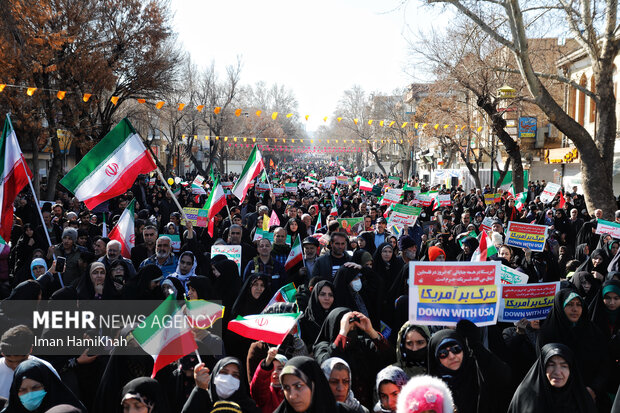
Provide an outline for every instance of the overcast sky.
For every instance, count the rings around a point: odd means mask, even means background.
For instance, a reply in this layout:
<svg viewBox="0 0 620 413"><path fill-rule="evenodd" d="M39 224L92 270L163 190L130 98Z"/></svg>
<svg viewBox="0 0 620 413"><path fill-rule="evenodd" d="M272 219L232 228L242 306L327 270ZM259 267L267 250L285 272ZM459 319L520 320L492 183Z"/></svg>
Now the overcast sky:
<svg viewBox="0 0 620 413"><path fill-rule="evenodd" d="M417 8L418 1L412 0L405 7L398 7L403 2L396 0L317 0L304 2L277 0L258 1L244 0L231 1L191 0L173 0L171 6L175 14L174 20L181 44L199 67L208 66L213 60L221 73L241 55L243 63L241 78L242 84L253 84L258 81L283 85L292 90L298 100L300 116L310 115L309 130L315 129L324 116L331 116L343 92L357 84L368 92L376 91L387 94L412 82L421 80L411 77L412 68L408 66L407 38L411 38L411 30L417 30L420 24L427 25L436 20L428 11Z"/></svg>

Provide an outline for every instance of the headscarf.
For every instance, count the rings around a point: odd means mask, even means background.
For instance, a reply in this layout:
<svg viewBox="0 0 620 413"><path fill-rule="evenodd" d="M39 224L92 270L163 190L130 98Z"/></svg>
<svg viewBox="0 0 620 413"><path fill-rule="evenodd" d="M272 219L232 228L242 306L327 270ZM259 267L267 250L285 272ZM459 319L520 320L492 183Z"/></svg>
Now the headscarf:
<svg viewBox="0 0 620 413"><path fill-rule="evenodd" d="M469 349L461 335L454 330L448 329L444 329L434 334L429 342L428 349L428 374L441 378L449 387L453 395L454 401L458 411L469 412L477 411L479 402L481 384L479 381L478 369ZM447 368L442 365L437 356L438 351L447 346L456 344L459 344L463 350L463 360L459 370L452 370Z"/></svg>
<svg viewBox="0 0 620 413"><path fill-rule="evenodd" d="M331 307L325 311L321 305L319 299L319 295L324 287L329 287L335 296L335 289L333 283L328 280L322 280L315 285L310 296L308 304L300 321L301 332L301 336L305 343L310 347L313 345L319 333L322 324L329 313L335 306L335 297Z"/></svg>
<svg viewBox="0 0 620 413"><path fill-rule="evenodd" d="M217 255L211 258L211 265L216 268L220 275L219 277L215 277L212 273L209 277L211 281L215 299L221 300L226 307L231 308L237 297L242 286L242 282L239 274L239 270L237 264L223 255Z"/></svg>
<svg viewBox="0 0 620 413"><path fill-rule="evenodd" d="M613 292L620 295L620 281L616 280L609 280L604 283L599 293L590 307L591 319L593 322L601 331L608 340L617 333L620 328L620 308L612 311L607 308L604 302L605 295L609 292Z"/></svg>
<svg viewBox="0 0 620 413"><path fill-rule="evenodd" d="M348 308L342 307L337 307L330 311L322 325L318 336L313 347L313 352L316 356L318 346L330 346L338 336L340 328L340 322L345 313L352 311ZM318 362L322 361L317 359Z"/></svg>
<svg viewBox="0 0 620 413"><path fill-rule="evenodd" d="M557 343L551 343L544 346L537 361L531 368L517 389L510 404L508 413L519 413L523 412L534 413L596 413L597 410L592 398L586 389L572 351L565 345ZM569 363L570 374L566 384L561 388L556 388L551 385L546 375L546 365L553 356L560 356Z"/></svg>
<svg viewBox="0 0 620 413"><path fill-rule="evenodd" d="M183 284L187 293L187 286L186 284L189 278L196 275L195 272L197 265L197 259L191 251L184 251L179 257L177 267L174 273L170 274L170 277L175 277L180 280ZM180 266L181 264L181 259L185 254L191 257L193 262L192 267L188 273L184 275L181 274Z"/></svg>
<svg viewBox="0 0 620 413"><path fill-rule="evenodd" d="M330 377L333 370L336 365L341 365L345 367L349 375L349 379L350 383L348 392L347 397L343 404L348 407L356 411L360 408L361 404L355 397L352 388L352 383L353 379L350 367L346 361L340 358L336 357L331 357L323 362L321 365L321 368L328 382L329 382Z"/></svg>
<svg viewBox="0 0 620 413"><path fill-rule="evenodd" d="M282 384L284 375L294 375L303 381L312 390L312 401L310 406L306 413L313 413L334 412L338 412L338 405L334 397L330 387L318 363L312 358L303 356L293 358L287 362L280 374L280 380ZM285 398L280 405L273 413L294 413L295 411L286 398Z"/></svg>
<svg viewBox="0 0 620 413"><path fill-rule="evenodd" d="M31 413L23 405L19 398L18 392L24 378L28 378L36 381L42 384L46 393L40 405L34 412L43 412L55 406L63 404L68 404L78 408L82 413L88 412L84 406L65 384L44 364L38 360L27 360L19 364L14 373L7 404L2 413Z"/></svg>
<svg viewBox="0 0 620 413"><path fill-rule="evenodd" d="M149 407L148 412L151 413L166 413L170 412L164 391L158 381L154 379L146 377L140 377L132 380L123 387L122 392L122 397L121 402L127 399L133 398L138 400Z"/></svg>
<svg viewBox="0 0 620 413"><path fill-rule="evenodd" d="M387 383L391 383L401 388L408 382L409 378L405 372L401 368L394 366L388 366L380 370L376 377L375 386L375 391L378 396L381 385Z"/></svg>
<svg viewBox="0 0 620 413"><path fill-rule="evenodd" d="M408 375L410 377L417 375L425 374L427 370L428 348L428 344L431 336L429 328L426 326L421 326L413 325L408 321L403 324L398 333L396 350L397 358L397 363L393 364L404 370ZM410 331L415 331L425 338L427 343L427 346L419 350L413 351L406 348L406 336Z"/></svg>
<svg viewBox="0 0 620 413"><path fill-rule="evenodd" d="M137 281L134 287L135 291L134 292L136 298L143 300L163 300L165 297L162 290L159 286L152 290L150 288L151 281L160 281L164 275L162 271L156 264L149 264L139 269L137 276Z"/></svg>
<svg viewBox="0 0 620 413"><path fill-rule="evenodd" d="M397 257L397 252L389 242L384 242L377 247L373 256L373 269L378 276L383 280L385 286L389 288L393 283L403 264ZM382 250L387 247L393 249L393 253L389 262L384 262L381 256Z"/></svg>
<svg viewBox="0 0 620 413"><path fill-rule="evenodd" d="M605 277L607 275L609 263L609 259L604 249L598 248L591 252L590 257L577 268L575 272L585 271L588 272L596 271L600 273ZM593 265L592 259L596 257L602 258L602 263L596 266Z"/></svg>
<svg viewBox="0 0 620 413"><path fill-rule="evenodd" d="M361 270L351 267L342 266L336 273L334 280L334 284L335 288L334 292L335 300L335 306L340 307L347 307L360 312L369 317L369 312L364 299L361 295L364 287L362 285L362 290L356 292L351 288L350 284L358 275L363 284L363 275L361 274ZM359 250L357 251L367 252L363 250Z"/></svg>
<svg viewBox="0 0 620 413"><path fill-rule="evenodd" d="M196 276L191 276L188 280L187 284L188 290L190 286L196 291L198 299L206 300L210 299L212 294L211 289L211 285L210 281L208 277L199 275L194 275Z"/></svg>
<svg viewBox="0 0 620 413"><path fill-rule="evenodd" d="M209 385L209 392L212 402L215 403L220 400L222 400L217 393L215 381L215 378L224 367L230 364L234 364L239 368L240 381L239 388L229 397L225 400L234 402L240 405L243 411L252 411L257 409L256 404L250 397L249 387L247 381L247 376L244 372L241 362L236 357L225 357L218 361L213 368Z"/></svg>
<svg viewBox="0 0 620 413"><path fill-rule="evenodd" d="M585 306L588 306L593 302L600 292L601 284L600 280L596 279L591 272L583 271L578 271L573 274L570 280L577 290L578 294L585 300ZM591 286L588 292L585 291L584 286L585 282L589 282Z"/></svg>
<svg viewBox="0 0 620 413"><path fill-rule="evenodd" d="M261 313L269 302L272 296L272 292L270 288L270 277L261 273L252 273L245 281L231 311L231 316L233 319L240 315L244 316ZM251 289L254 283L259 280L262 280L265 286L264 290L257 299L252 296Z"/></svg>
<svg viewBox="0 0 620 413"><path fill-rule="evenodd" d="M569 347L573 352L579 369L587 386L594 388L594 384L598 384L606 379L606 374L602 369L608 365L607 346L603 335L589 318L587 309L582 298L571 289L567 288L561 290L555 295L553 308L541 326L538 338L538 349L549 343L560 343ZM574 298L579 298L582 303L582 315L576 323L571 323L564 311L564 306Z"/></svg>
<svg viewBox="0 0 620 413"><path fill-rule="evenodd" d="M30 267L31 275L34 278L32 279L36 279L36 277L34 274L34 267L37 266L43 266L45 269L46 272L48 270L46 261L42 258L36 258L32 260Z"/></svg>
<svg viewBox="0 0 620 413"><path fill-rule="evenodd" d="M76 287L78 294L78 298L82 300L91 300L95 298L95 291L93 283L92 284L91 273L98 268L105 268L105 266L102 262L94 261L89 267L88 271L79 279ZM110 275L108 271L106 271L104 281L104 286L101 299L112 299L117 297L118 295Z"/></svg>

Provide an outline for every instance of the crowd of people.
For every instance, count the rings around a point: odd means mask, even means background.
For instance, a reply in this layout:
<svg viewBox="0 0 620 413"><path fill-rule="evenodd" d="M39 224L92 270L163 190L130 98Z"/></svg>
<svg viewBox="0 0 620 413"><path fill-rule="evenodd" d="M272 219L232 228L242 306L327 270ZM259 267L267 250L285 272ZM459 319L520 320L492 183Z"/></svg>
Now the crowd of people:
<svg viewBox="0 0 620 413"><path fill-rule="evenodd" d="M54 202L41 203L42 220L31 195L25 189L15 201L14 223L9 246L0 253L0 396L5 402L4 412L246 412L413 412L417 413L566 412L620 412L616 395L620 381L620 259L620 240L596 231L598 220L614 215L620 224L620 211L589 211L576 187L562 190L551 203L540 202L546 182L530 182L522 208L508 191L487 205L484 195L494 191L489 187L465 190L461 186L429 185L415 178L388 183L387 176L363 174L381 193L362 190L357 183L325 182L324 178L346 174L337 162L321 161L306 163L281 163L267 173L272 188L298 182L297 191L277 195L254 186L241 202L229 193L226 207L215 215L212 232L186 219L162 183L140 176L130 191L91 210L60 188ZM76 354L69 356L32 354L36 329L27 323L16 323L10 309L15 300L65 301L75 306L86 300L163 300L173 293L178 299L218 301L226 308L217 330L194 330L199 355L188 354L149 377L154 367L151 354L128 355L114 348L107 355ZM453 328L417 325L408 319L410 261L470 261L478 248L483 220L497 253L486 257L527 275L530 283L561 282L552 310L544 320L526 320L481 327L464 318ZM279 346L243 337L227 329L230 319L261 313L303 313L294 327ZM412 227L391 226L389 205L379 201L386 187L404 188L402 204L413 205L417 193L432 190L451 197L449 206L426 205ZM506 227L510 221L547 225L548 233L542 253L505 245ZM131 200L135 199L135 247L123 258L121 242L106 237ZM206 179L207 195L192 194L191 186L178 185L180 206L202 208L213 181ZM211 253L213 245L241 245L240 266L227 256ZM276 292L291 282L296 288L295 301L268 305ZM304 260L288 270L285 265L295 239L301 240ZM343 226L339 218L361 218L359 232ZM221 178L221 182L235 182L234 174ZM129 338L130 326L116 333Z"/></svg>

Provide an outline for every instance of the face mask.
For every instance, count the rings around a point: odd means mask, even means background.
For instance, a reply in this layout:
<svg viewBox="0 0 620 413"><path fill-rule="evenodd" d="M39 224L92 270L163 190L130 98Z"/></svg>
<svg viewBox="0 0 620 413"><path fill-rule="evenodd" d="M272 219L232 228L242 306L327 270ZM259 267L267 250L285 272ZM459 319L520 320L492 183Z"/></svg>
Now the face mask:
<svg viewBox="0 0 620 413"><path fill-rule="evenodd" d="M230 375L223 374L219 374L215 376L214 382L216 389L217 394L220 398L225 399L229 397L239 389L240 380Z"/></svg>
<svg viewBox="0 0 620 413"><path fill-rule="evenodd" d="M423 348L415 351L407 349L404 350L403 357L407 363L418 363L425 362L427 358L427 347Z"/></svg>
<svg viewBox="0 0 620 413"><path fill-rule="evenodd" d="M350 282L350 284L353 291L358 292L362 289L362 281L358 278L354 280Z"/></svg>
<svg viewBox="0 0 620 413"><path fill-rule="evenodd" d="M47 393L45 390L40 390L36 391L33 391L20 396L18 396L23 406L29 411L33 411L37 409L41 404L43 400Z"/></svg>

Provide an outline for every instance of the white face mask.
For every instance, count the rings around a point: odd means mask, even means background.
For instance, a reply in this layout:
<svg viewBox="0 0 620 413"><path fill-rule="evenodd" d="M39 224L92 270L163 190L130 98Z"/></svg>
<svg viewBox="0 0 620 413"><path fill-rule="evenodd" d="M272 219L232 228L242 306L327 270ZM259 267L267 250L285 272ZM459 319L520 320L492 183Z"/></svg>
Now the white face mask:
<svg viewBox="0 0 620 413"><path fill-rule="evenodd" d="M357 278L350 282L351 288L354 290L352 291L359 292L362 288L362 283L361 279Z"/></svg>
<svg viewBox="0 0 620 413"><path fill-rule="evenodd" d="M240 384L240 380L230 375L224 374L217 374L214 380L215 385L217 394L220 398L225 399L229 397L239 389Z"/></svg>

